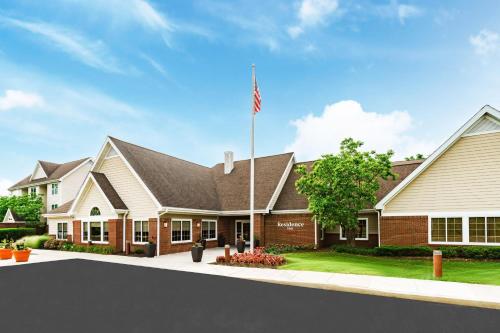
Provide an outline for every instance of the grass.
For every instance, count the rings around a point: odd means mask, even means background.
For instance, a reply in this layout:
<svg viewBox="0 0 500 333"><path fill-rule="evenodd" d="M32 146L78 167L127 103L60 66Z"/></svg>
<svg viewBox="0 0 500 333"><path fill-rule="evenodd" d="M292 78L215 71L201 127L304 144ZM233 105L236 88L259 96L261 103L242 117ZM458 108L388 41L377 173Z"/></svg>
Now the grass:
<svg viewBox="0 0 500 333"><path fill-rule="evenodd" d="M284 254L288 263L279 269L314 271L369 275L377 275L382 276L433 280L432 272L433 268L431 259L395 258L366 256L331 252L300 252ZM470 283L500 285L500 261L475 261L453 260L443 260L443 281L450 281Z"/></svg>

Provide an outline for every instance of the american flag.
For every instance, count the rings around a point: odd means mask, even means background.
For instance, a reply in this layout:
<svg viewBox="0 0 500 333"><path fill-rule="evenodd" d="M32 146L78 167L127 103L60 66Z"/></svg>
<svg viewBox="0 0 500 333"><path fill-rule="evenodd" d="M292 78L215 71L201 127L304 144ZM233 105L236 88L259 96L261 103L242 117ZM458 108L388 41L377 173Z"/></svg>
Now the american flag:
<svg viewBox="0 0 500 333"><path fill-rule="evenodd" d="M261 98L259 90L256 79L254 85L254 108L253 110L254 114L258 113L261 109Z"/></svg>

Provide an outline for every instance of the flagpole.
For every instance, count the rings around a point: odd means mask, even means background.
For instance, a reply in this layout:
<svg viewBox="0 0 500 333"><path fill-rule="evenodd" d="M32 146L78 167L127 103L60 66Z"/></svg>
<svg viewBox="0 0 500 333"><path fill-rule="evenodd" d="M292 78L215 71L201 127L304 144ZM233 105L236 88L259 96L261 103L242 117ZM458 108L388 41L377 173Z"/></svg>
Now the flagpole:
<svg viewBox="0 0 500 333"><path fill-rule="evenodd" d="M252 96L251 115L252 119L251 128L251 135L250 139L251 143L250 152L251 156L250 163L250 252L254 252L254 138L255 116L255 66L256 65L252 64Z"/></svg>

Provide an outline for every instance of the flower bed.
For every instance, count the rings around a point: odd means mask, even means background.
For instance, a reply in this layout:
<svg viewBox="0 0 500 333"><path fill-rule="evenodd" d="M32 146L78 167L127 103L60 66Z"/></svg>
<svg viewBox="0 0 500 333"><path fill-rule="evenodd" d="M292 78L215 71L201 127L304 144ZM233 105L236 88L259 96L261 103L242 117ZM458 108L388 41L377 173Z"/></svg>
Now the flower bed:
<svg viewBox="0 0 500 333"><path fill-rule="evenodd" d="M253 253L248 252L242 253L236 253L231 256L229 262L226 262L225 256L218 256L216 259L216 263L219 264L239 266L252 267L276 267L284 264L287 262L283 256L270 254L265 253L263 248L256 248Z"/></svg>

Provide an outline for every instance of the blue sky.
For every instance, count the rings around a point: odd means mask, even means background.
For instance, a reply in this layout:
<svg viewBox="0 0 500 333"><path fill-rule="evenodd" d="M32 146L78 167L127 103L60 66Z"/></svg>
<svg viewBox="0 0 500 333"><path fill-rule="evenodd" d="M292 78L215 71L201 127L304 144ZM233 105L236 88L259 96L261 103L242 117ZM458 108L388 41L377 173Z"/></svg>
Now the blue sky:
<svg viewBox="0 0 500 333"><path fill-rule="evenodd" d="M250 64L255 63L263 102L262 111L257 117L256 138L257 156L294 150L299 160L309 160L328 152L336 152L340 139L349 136L365 141L367 147L382 151L393 147L398 158L420 152L429 153L485 103L500 108L500 35L499 7L497 1L350 1L344 0L248 1L156 1L152 0L62 1L7 0L0 3L0 148L3 152L0 167L0 192L13 182L30 173L38 159L60 162L96 155L106 136L110 135L209 166L222 161L224 150L234 150L237 158L248 158L251 94Z"/></svg>

